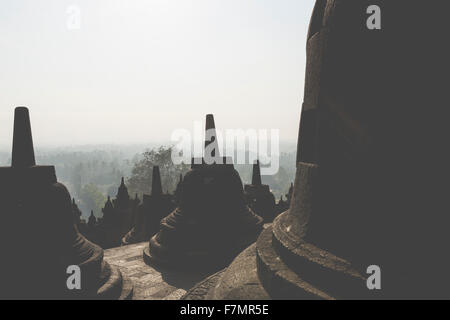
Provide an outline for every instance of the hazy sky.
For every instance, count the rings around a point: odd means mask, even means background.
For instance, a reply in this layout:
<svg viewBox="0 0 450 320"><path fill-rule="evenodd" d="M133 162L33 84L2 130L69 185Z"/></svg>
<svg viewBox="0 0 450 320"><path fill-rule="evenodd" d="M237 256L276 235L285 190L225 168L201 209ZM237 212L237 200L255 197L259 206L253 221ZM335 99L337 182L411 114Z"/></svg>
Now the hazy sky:
<svg viewBox="0 0 450 320"><path fill-rule="evenodd" d="M89 0L82 1L43 0L1 0L0 5L0 145L9 148L11 144L14 106L30 107L35 145L46 146L110 143L143 143L153 141L168 141L173 130L177 128L192 130L194 121L203 120L206 113L214 113L219 128L249 128L280 129L280 139L296 141L303 95L306 34L314 0ZM80 29L71 30L67 25L70 5L76 5L80 10Z"/></svg>

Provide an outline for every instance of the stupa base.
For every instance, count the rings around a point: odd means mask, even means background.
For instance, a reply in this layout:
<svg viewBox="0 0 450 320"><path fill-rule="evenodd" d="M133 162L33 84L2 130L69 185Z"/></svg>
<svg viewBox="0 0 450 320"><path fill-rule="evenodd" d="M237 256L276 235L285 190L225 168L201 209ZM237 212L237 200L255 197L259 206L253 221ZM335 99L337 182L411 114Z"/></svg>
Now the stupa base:
<svg viewBox="0 0 450 320"><path fill-rule="evenodd" d="M102 248L86 239L82 236L78 235L77 240L72 248L72 258L69 259L79 265L81 270L83 291L78 295L75 293L68 293L68 298L72 299L124 300L132 298L133 292L133 285L130 279L122 274L118 267L110 265L104 258L104 252Z"/></svg>
<svg viewBox="0 0 450 320"><path fill-rule="evenodd" d="M204 280L187 292L183 299L243 300L280 299L290 300L299 299L323 299L328 300L339 299L359 299L368 297L368 291L364 278L355 271L348 262L306 242L298 243L289 250L285 247L286 243L281 244L274 235L274 230L277 226L278 217L274 224L263 231L256 243L241 252L227 269Z"/></svg>
<svg viewBox="0 0 450 320"><path fill-rule="evenodd" d="M210 274L224 268L230 264L237 255L251 243L251 241L239 247L235 247L235 250L221 250L219 247L212 251L204 250L179 250L164 248L154 237L150 241L150 245L143 250L143 256L145 263L152 266L161 267L168 269L176 270L178 269L189 272L201 272Z"/></svg>
<svg viewBox="0 0 450 320"><path fill-rule="evenodd" d="M112 266L106 262L104 262L104 268L102 273L106 273L109 275L103 280L104 282L101 286L97 291L96 295L92 297L93 299L108 300L128 300L132 299L133 293L133 285L131 280L126 276L122 274L118 267Z"/></svg>

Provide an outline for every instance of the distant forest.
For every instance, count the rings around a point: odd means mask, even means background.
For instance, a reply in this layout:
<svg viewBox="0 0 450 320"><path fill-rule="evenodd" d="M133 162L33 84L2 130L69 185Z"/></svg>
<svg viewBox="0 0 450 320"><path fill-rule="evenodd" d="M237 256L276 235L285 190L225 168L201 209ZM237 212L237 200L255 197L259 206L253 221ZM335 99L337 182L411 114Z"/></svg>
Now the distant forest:
<svg viewBox="0 0 450 320"><path fill-rule="evenodd" d="M55 165L58 180L66 186L82 212L84 218L88 218L92 209L97 217L102 217L102 209L109 195L114 198L123 176L131 197L137 195L141 200L143 193L149 194L151 190L151 172L154 165L160 165L161 176L164 192L173 192L179 180L179 176L188 170L189 166L174 166L170 157L171 151L170 147L161 146L141 152L123 151L118 146L114 148L97 149L87 148L82 151L61 148L42 151L37 149L36 156L37 164ZM262 182L269 185L274 195L278 199L287 193L295 174L295 162L296 152L281 152L280 161L280 168L277 174L273 176L262 176ZM252 165L235 165L236 169L239 173L244 184L251 182ZM10 153L0 151L0 166L10 165Z"/></svg>

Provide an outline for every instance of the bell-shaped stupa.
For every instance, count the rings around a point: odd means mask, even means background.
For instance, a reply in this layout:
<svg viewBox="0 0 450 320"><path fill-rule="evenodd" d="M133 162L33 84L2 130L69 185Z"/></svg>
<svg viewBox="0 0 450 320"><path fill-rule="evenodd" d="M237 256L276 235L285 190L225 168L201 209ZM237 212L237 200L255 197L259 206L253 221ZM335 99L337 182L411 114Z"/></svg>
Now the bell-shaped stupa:
<svg viewBox="0 0 450 320"><path fill-rule="evenodd" d="M184 177L180 186L180 198L178 207L170 214L161 221L159 232L151 238L149 245L144 251L144 258L146 262L181 268L208 269L218 269L228 262L238 253L255 240L262 229L262 218L257 215L246 205L242 182L230 159L220 158L213 115L207 115L204 157L200 159L193 159L191 169Z"/></svg>
<svg viewBox="0 0 450 320"><path fill-rule="evenodd" d="M276 206L275 198L270 189L268 185L262 184L262 182L259 159L253 165L252 179L251 184L245 185L244 189L247 200L251 209L257 214L263 218L265 223L272 222L278 212Z"/></svg>
<svg viewBox="0 0 450 320"><path fill-rule="evenodd" d="M165 218L174 208L175 206L172 195L162 192L162 184L159 166L154 166L152 170L152 189L150 195L144 194L143 197L143 202L137 209L136 219L132 228L122 239L122 244L125 245L149 240L152 236L158 232L161 219Z"/></svg>
<svg viewBox="0 0 450 320"><path fill-rule="evenodd" d="M0 298L74 299L78 298L91 299L124 299L132 296L132 283L123 277L120 271L103 260L103 249L85 239L78 231L75 225L72 200L65 186L57 182L54 166L36 166L35 161L33 143L28 108L18 106L15 110L12 160L11 167L0 167L0 203L3 221L0 225L0 250L2 254L2 262L0 266ZM70 265L80 267L81 288L69 289Z"/></svg>

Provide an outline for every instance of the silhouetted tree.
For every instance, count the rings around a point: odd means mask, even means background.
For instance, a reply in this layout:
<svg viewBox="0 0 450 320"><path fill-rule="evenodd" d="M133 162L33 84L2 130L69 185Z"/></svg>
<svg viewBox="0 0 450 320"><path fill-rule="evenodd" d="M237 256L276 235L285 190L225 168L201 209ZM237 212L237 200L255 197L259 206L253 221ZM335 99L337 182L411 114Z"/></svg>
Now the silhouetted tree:
<svg viewBox="0 0 450 320"><path fill-rule="evenodd" d="M106 201L105 194L101 193L97 186L93 184L88 184L83 186L81 190L80 197L81 202L80 207L82 207L84 212L89 212L87 211L93 210L95 215L98 216Z"/></svg>
<svg viewBox="0 0 450 320"><path fill-rule="evenodd" d="M163 191L173 192L174 191L179 180L179 175L186 173L190 166L186 164L176 165L172 162L171 156L172 152L172 147L161 146L161 147L144 152L143 157L135 163L130 177L127 184L131 194L137 193L140 194L147 194L151 193L152 167L158 165L160 169Z"/></svg>

